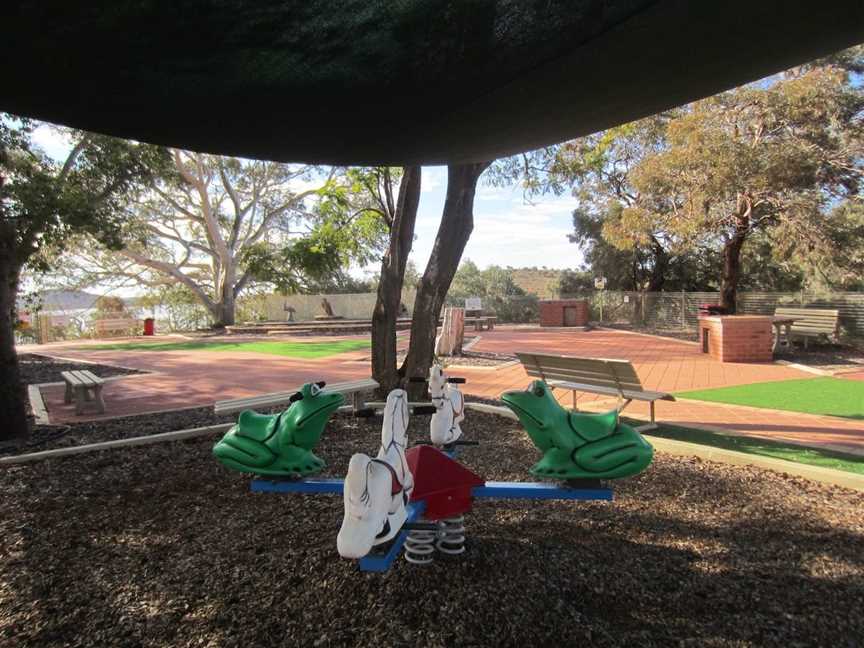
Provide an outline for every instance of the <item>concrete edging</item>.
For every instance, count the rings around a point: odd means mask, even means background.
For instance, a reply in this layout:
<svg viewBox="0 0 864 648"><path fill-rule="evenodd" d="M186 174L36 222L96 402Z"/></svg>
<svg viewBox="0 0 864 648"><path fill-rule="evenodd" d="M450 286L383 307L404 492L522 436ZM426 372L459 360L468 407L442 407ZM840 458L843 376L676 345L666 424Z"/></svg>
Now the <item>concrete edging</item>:
<svg viewBox="0 0 864 648"><path fill-rule="evenodd" d="M657 450L678 456L695 456L703 459L737 465L748 465L802 477L815 481L860 491L864 491L864 476L846 472L757 455L675 440L642 434ZM515 414L507 408L480 403L465 403L466 408L487 413L496 414L514 420L518 420Z"/></svg>
<svg viewBox="0 0 864 648"><path fill-rule="evenodd" d="M50 420L46 406L40 390L40 385L31 383L28 387L28 395L32 412L34 416L37 425L50 425Z"/></svg>
<svg viewBox="0 0 864 648"><path fill-rule="evenodd" d="M101 450L144 445L187 439L208 434L227 431L234 423L221 424L184 430L103 442L37 452L0 458L0 465L9 465L62 457Z"/></svg>

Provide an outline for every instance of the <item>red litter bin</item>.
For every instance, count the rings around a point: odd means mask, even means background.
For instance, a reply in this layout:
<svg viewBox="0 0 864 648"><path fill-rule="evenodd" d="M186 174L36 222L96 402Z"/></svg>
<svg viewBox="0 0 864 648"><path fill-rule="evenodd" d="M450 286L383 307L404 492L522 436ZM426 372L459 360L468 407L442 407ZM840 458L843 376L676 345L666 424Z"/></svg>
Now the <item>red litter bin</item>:
<svg viewBox="0 0 864 648"><path fill-rule="evenodd" d="M143 332L144 336L155 336L155 322L154 318L145 318L144 321L144 328Z"/></svg>

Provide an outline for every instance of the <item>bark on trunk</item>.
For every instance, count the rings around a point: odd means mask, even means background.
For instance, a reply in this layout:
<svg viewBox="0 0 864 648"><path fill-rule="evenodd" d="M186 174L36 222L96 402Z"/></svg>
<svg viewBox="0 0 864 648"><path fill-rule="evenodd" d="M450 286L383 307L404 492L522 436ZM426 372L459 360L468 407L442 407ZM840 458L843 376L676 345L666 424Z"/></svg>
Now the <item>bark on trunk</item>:
<svg viewBox="0 0 864 648"><path fill-rule="evenodd" d="M409 350L401 370L404 377L421 376L426 378L434 357L434 346L438 321L444 301L473 228L473 203L478 178L490 164L486 162L474 164L450 165L448 169L448 182L446 198L441 221L429 262L419 283L413 312ZM422 383L407 383L412 399L421 397L426 388Z"/></svg>
<svg viewBox="0 0 864 648"><path fill-rule="evenodd" d="M421 166L404 167L400 185L396 207L392 222L388 249L383 258L375 308L373 312L371 337L372 349L371 369L373 378L379 383L379 395L385 398L388 392L399 386L400 378L397 368L396 321L399 316L404 275L408 257L412 246L421 186Z"/></svg>
<svg viewBox="0 0 864 648"><path fill-rule="evenodd" d="M7 240L0 242L0 442L25 437L29 434L29 428L24 387L21 382L17 356L14 341L14 327L17 316L16 301L20 269L15 265L14 237L11 243Z"/></svg>
<svg viewBox="0 0 864 648"><path fill-rule="evenodd" d="M652 248L653 264L647 288L648 292L658 292L662 291L665 281L669 263L669 257L665 250L659 242L655 240L652 243Z"/></svg>
<svg viewBox="0 0 864 648"><path fill-rule="evenodd" d="M723 262L720 291L720 304L728 313L732 314L736 313L737 291L740 274L740 257L742 248L747 236L747 230L739 228L723 247Z"/></svg>
<svg viewBox="0 0 864 648"><path fill-rule="evenodd" d="M214 304L215 308L211 310L214 320L214 327L221 328L235 324L235 284L237 283L236 270L233 259L228 259L226 264L223 264L222 268L219 273L218 294L218 302Z"/></svg>

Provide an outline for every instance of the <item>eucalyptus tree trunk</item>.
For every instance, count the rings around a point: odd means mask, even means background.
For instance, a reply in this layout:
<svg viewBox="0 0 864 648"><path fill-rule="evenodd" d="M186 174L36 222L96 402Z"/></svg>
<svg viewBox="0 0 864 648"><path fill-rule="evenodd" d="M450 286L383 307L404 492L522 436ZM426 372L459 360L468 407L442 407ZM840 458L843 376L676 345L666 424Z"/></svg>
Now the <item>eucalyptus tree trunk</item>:
<svg viewBox="0 0 864 648"><path fill-rule="evenodd" d="M720 305L730 314L734 314L736 310L737 296L737 289L740 277L740 263L741 251L747 235L746 231L737 231L725 244L722 251L723 261L720 290Z"/></svg>
<svg viewBox="0 0 864 648"><path fill-rule="evenodd" d="M740 277L741 257L741 251L750 231L752 210L752 200L747 194L741 193L738 198L737 212L733 218L734 228L731 235L725 243L722 252L722 269L720 291L720 304L729 314L734 314L737 309L737 290Z"/></svg>
<svg viewBox="0 0 864 648"><path fill-rule="evenodd" d="M404 275L409 254L412 246L421 186L421 166L404 167L401 179L397 201L391 224L389 246L382 260L381 274L372 319L372 376L379 384L379 393L384 397L391 390L399 386L400 378L397 368L396 322L399 316Z"/></svg>
<svg viewBox="0 0 864 648"><path fill-rule="evenodd" d="M16 264L15 231L9 225L0 223L0 442L28 436L29 424L26 405L25 390L21 382L18 362L14 339L15 321L17 317L16 299L21 268Z"/></svg>
<svg viewBox="0 0 864 648"><path fill-rule="evenodd" d="M235 286L237 282L236 273L236 260L232 258L227 258L220 269L217 279L217 300L210 311L214 319L214 326L220 328L233 325L235 321Z"/></svg>
<svg viewBox="0 0 864 648"><path fill-rule="evenodd" d="M418 286L413 313L409 350L401 370L404 377L426 377L434 357L434 346L438 322L444 301L473 228L473 207L476 185L480 176L490 163L479 163L452 165L448 166L448 185L442 217L430 259ZM408 387L412 394L412 398L419 398L425 388L421 383L409 383Z"/></svg>

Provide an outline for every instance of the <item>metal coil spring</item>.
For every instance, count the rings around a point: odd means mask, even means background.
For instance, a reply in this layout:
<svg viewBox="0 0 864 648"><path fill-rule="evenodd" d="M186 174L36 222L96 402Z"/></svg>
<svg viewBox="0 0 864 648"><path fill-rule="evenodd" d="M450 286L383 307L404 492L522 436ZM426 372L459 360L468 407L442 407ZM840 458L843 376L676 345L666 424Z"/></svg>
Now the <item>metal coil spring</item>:
<svg viewBox="0 0 864 648"><path fill-rule="evenodd" d="M432 530L411 530L405 542L405 559L410 563L420 565L430 564L434 559L435 542L439 532Z"/></svg>
<svg viewBox="0 0 864 648"><path fill-rule="evenodd" d="M443 553L450 555L456 555L464 553L465 549L465 537L464 516L458 516L441 520L441 529L438 535L438 539L435 545L437 549Z"/></svg>

